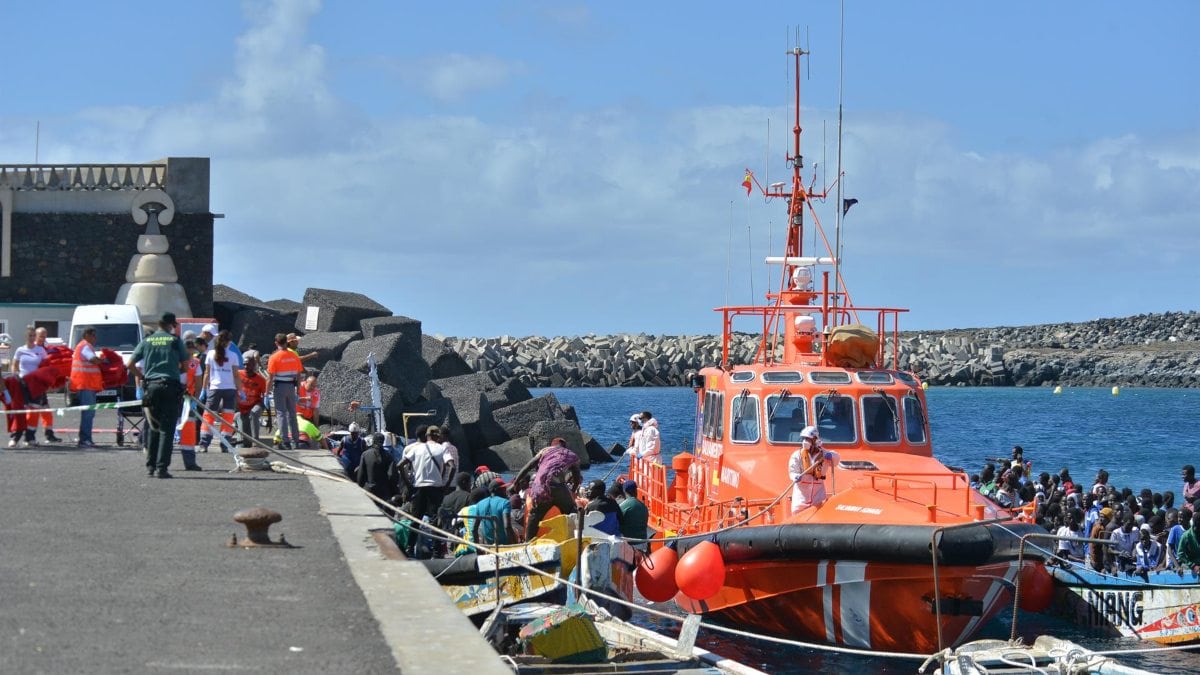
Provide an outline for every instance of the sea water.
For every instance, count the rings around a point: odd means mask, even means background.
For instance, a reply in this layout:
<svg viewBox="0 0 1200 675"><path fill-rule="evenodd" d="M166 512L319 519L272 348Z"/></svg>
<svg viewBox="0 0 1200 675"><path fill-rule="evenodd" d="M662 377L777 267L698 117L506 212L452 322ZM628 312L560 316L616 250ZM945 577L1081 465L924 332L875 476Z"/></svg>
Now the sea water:
<svg viewBox="0 0 1200 675"><path fill-rule="evenodd" d="M1181 494L1180 468L1186 464L1200 465L1200 390L1160 389L1123 389L1115 396L1109 388L1072 388L1055 395L1050 388L930 388L927 395L934 454L944 463L977 474L988 457L1010 457L1012 446L1021 444L1035 474L1068 468L1076 482L1090 487L1099 469L1108 470L1112 485ZM659 421L665 458L694 446L695 393L689 388L582 388L533 390L535 395L553 393L561 403L574 405L583 428L605 446L629 441L629 416L649 409ZM702 631L702 646L773 673L805 673L915 672L918 664L843 655L778 645ZM1152 647L1147 643L1093 635L1065 621L1021 612L1018 618L1018 634L1029 640L1043 633L1068 638L1096 650ZM1166 652L1149 656L1135 655L1118 657L1124 663L1157 672L1200 672L1200 653ZM992 622L980 637L1007 639L1011 629L1011 610ZM666 620L642 618L638 622L673 635L678 625ZM585 473L588 479L607 476L612 465L597 464Z"/></svg>

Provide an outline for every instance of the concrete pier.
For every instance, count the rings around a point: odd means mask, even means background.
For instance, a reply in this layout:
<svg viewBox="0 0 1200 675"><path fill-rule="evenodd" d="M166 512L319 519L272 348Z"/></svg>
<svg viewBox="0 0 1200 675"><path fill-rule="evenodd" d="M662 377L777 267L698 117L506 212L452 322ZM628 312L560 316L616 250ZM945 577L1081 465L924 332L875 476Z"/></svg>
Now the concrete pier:
<svg viewBox="0 0 1200 675"><path fill-rule="evenodd" d="M0 450L0 487L5 511L0 521L0 644L7 672L155 672L242 671L310 673L352 672L505 673L510 671L418 563L384 559L368 530L388 523L355 487L315 478L273 473L229 473L233 457L215 452L197 455L204 472L185 472L176 457L171 481L147 477L141 450L112 447L86 451L66 446ZM271 530L273 540L283 534L296 548L287 550L239 549L226 547L233 533L242 538L246 531L232 519L235 511L259 504L284 516ZM116 417L108 410L97 416L96 429L113 428ZM113 442L110 433L96 432L100 443Z"/></svg>

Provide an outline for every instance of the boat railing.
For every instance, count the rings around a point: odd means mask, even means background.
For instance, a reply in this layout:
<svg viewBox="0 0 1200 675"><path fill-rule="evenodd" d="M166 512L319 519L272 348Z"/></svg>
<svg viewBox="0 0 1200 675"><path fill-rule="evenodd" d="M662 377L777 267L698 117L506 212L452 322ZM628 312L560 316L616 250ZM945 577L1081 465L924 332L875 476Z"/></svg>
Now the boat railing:
<svg viewBox="0 0 1200 675"><path fill-rule="evenodd" d="M926 472L869 472L863 476L869 479L871 489L884 494L890 494L894 501L906 501L916 503L924 503L905 492L914 488L932 489L932 503L925 503L929 511L929 522L936 522L938 510L949 510L953 515L975 516L982 517L979 513L972 514L972 493L968 476L964 473ZM961 493L962 507L961 512L954 509L959 498ZM951 482L948 487L944 485L945 478L950 478ZM945 504L940 497L945 497Z"/></svg>
<svg viewBox="0 0 1200 675"><path fill-rule="evenodd" d="M779 499L748 499L737 497L719 502L704 500L697 504L687 500L672 499L670 495L671 488L667 479L667 467L655 461L632 458L630 464L629 477L637 482L639 489L639 496L646 505L651 516L651 526L660 531L668 528L677 534L702 532L731 526L748 521L758 525L775 523L780 515L776 513Z"/></svg>
<svg viewBox="0 0 1200 675"><path fill-rule="evenodd" d="M723 315L722 350L722 367L727 368L734 364L730 364L734 319L740 317L757 317L762 322L756 329L760 338L753 361L757 363L776 363L783 348L783 323L789 316L814 315L821 316L823 328L814 335L812 358L827 353L828 340L834 327L853 323L870 324L862 320L862 314L874 314L874 329L879 338L875 362L891 369L899 369L900 348L899 315L909 310L900 308L880 307L797 305L780 304L768 306L730 306L717 308Z"/></svg>

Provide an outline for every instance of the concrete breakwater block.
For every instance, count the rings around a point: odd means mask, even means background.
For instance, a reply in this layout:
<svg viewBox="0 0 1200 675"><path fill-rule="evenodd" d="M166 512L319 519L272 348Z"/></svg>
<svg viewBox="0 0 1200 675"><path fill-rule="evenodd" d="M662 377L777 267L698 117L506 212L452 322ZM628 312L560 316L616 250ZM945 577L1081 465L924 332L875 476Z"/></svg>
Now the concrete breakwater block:
<svg viewBox="0 0 1200 675"><path fill-rule="evenodd" d="M415 319L404 316L394 315L396 316L380 316L363 319L358 323L364 338L368 339L394 333L402 333L412 345L417 345L421 342L422 334L422 324L420 320Z"/></svg>
<svg viewBox="0 0 1200 675"><path fill-rule="evenodd" d="M546 394L539 397L509 405L503 408L493 411L493 418L509 437L514 438L528 435L532 432L534 425L540 422L564 419L566 418L556 397L552 394Z"/></svg>
<svg viewBox="0 0 1200 675"><path fill-rule="evenodd" d="M229 323L220 323L221 328L228 328L234 341L245 350L255 344L264 357L261 365L265 371L266 359L274 349L274 338L277 333L287 333L292 331L292 318L265 307L246 307L236 312Z"/></svg>
<svg viewBox="0 0 1200 675"><path fill-rule="evenodd" d="M531 459L534 453L529 436L522 436L502 443L482 449L475 454L474 461L476 465L485 465L496 471L518 471Z"/></svg>
<svg viewBox="0 0 1200 675"><path fill-rule="evenodd" d="M369 354L374 354L380 380L389 384L401 392L406 405L418 402L425 384L429 381L431 372L421 353L418 345L413 345L402 333L393 333L378 337L351 342L345 347L340 360L343 365L365 374L369 372Z"/></svg>
<svg viewBox="0 0 1200 675"><path fill-rule="evenodd" d="M317 353L316 357L306 360L303 364L308 368L322 369L329 361L339 360L349 344L362 338L362 334L357 331L346 331L342 332L314 332L303 335L300 339L299 349L302 354Z"/></svg>
<svg viewBox="0 0 1200 675"><path fill-rule="evenodd" d="M296 317L295 330L303 332L319 331L334 332L360 330L360 320L376 317L391 316L392 312L384 306L362 294L358 293L315 288L307 288L302 303L304 307Z"/></svg>
<svg viewBox="0 0 1200 675"><path fill-rule="evenodd" d="M410 439L416 439L416 429L422 425L429 426L448 427L450 431L450 441L459 451L461 468L473 469L473 448L459 418L451 400L443 398L406 406L402 412L408 416L407 432ZM403 418L394 420L388 419L388 427L396 432L403 430Z"/></svg>
<svg viewBox="0 0 1200 675"><path fill-rule="evenodd" d="M348 411L349 401L356 400L362 401L363 405L370 405L370 382L368 376L337 361L329 361L318 376L318 387L323 391L319 412L320 416L334 421L338 425L346 426L355 421L361 422L365 417L364 413ZM405 405L402 395L395 387L382 382L380 386L384 416L390 429L400 429Z"/></svg>
<svg viewBox="0 0 1200 675"><path fill-rule="evenodd" d="M420 339L422 357L430 370L431 378L436 379L470 374L474 372L461 356L445 344L442 340L423 334Z"/></svg>
<svg viewBox="0 0 1200 675"><path fill-rule="evenodd" d="M589 459L590 463L594 464L599 463L611 463L616 459L597 441L589 434L583 430L582 435L584 443L584 447Z"/></svg>

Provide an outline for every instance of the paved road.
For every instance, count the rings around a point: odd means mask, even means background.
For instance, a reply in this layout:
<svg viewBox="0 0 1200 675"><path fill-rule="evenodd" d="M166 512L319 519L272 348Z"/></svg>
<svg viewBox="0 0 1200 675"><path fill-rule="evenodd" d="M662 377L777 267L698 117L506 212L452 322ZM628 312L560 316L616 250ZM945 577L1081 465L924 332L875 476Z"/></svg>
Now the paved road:
<svg viewBox="0 0 1200 675"><path fill-rule="evenodd" d="M45 446L33 449L0 450L0 670L19 673L248 671L310 673L396 671L395 659L352 576L306 477L272 474L230 474L230 455L200 454L203 473L176 471L172 481L146 477L141 451L111 447L91 451ZM285 519L271 529L301 548L290 550L246 550L226 548L230 535L242 528L231 520L235 510L261 504L279 511ZM112 427L112 412L97 419L97 426ZM97 440L112 444L112 435Z"/></svg>

